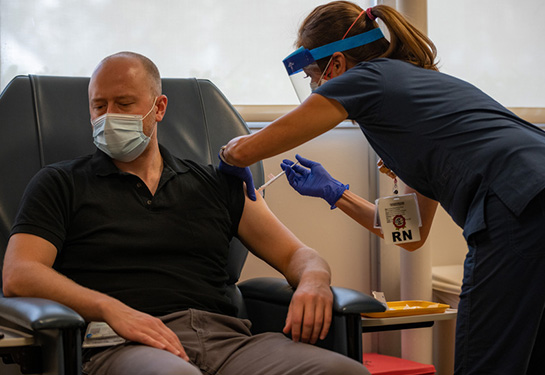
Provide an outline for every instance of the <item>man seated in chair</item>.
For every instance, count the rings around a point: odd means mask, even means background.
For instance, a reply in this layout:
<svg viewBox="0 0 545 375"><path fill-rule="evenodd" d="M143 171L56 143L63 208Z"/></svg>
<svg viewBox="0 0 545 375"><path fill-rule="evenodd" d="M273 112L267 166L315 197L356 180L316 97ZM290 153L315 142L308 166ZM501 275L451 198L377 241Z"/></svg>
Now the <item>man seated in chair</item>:
<svg viewBox="0 0 545 375"><path fill-rule="evenodd" d="M258 194L254 202L245 195L242 181L210 167L173 157L157 140L157 124L164 118L168 98L161 94L161 80L156 66L146 57L130 52L122 52L103 59L92 75L89 86L89 104L94 141L98 148L95 154L49 166L41 170L30 183L24 195L5 255L3 287L5 296L26 296L47 298L71 307L88 321L105 322L127 342L112 347L84 350L84 374L179 374L272 374L314 375L321 374L369 374L361 363L310 344L326 337L332 317L332 298L329 267L316 251L304 245L275 217ZM283 332L292 334L292 341L281 333L250 334L248 321L236 318L236 308L225 295L227 253L232 236L237 236L251 251L282 273L295 289Z"/></svg>

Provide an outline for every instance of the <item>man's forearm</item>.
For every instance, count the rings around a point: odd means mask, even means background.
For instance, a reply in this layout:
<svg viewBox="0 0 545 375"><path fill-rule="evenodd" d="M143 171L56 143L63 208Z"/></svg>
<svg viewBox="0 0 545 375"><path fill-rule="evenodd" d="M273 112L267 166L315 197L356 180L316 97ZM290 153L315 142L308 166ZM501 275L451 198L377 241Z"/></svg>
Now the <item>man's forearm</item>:
<svg viewBox="0 0 545 375"><path fill-rule="evenodd" d="M320 283L329 286L331 281L331 274L329 266L325 260L313 249L305 247L297 250L290 260L285 276L289 283L294 287L298 287L301 282L307 282Z"/></svg>
<svg viewBox="0 0 545 375"><path fill-rule="evenodd" d="M81 286L47 266L36 262L20 262L16 265L12 265L4 270L4 278L3 289L5 297L14 297L18 296L43 298L53 300L69 307L75 311L88 321L95 320L99 321L103 320L104 306L117 302L113 298L93 290Z"/></svg>
<svg viewBox="0 0 545 375"><path fill-rule="evenodd" d="M329 267L315 250L308 248L300 248L292 257L286 276L291 285L296 288L290 304L283 333L292 335L292 340L312 343L316 343L318 339L325 339L330 327L332 316L333 295L330 286L331 276Z"/></svg>
<svg viewBox="0 0 545 375"><path fill-rule="evenodd" d="M81 315L87 321L103 321L109 324L117 334L128 340L137 342L170 352L186 360L189 359L177 336L159 319L138 311L107 295L81 286L45 265L34 262L21 262L15 267L11 267L4 281L4 291L7 297L21 296L38 297L53 300L71 308ZM14 275L18 273L22 273L22 278Z"/></svg>

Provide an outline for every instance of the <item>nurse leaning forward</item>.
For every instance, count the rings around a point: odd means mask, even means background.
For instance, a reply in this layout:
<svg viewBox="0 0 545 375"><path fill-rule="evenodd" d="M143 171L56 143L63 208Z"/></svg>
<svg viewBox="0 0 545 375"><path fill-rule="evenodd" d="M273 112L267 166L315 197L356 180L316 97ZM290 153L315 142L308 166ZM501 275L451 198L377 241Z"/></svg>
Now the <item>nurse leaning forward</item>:
<svg viewBox="0 0 545 375"><path fill-rule="evenodd" d="M381 5L365 10L350 2L336 1L316 8L301 24L296 44L300 48L283 61L293 81L300 75L307 77L305 83L293 82L297 90L314 88L314 92L295 109L254 134L233 139L219 152L223 162L234 166L243 167L291 149L333 128L346 118L356 121L370 144L383 161L381 171L398 176L417 194L422 218L421 241L402 245L408 250L414 250L426 240L438 201L464 231L468 246L457 324L455 374L543 374L545 370L545 229L545 133L512 113L471 84L439 72L436 65L436 51L432 42L409 23L394 9ZM332 207L337 207L368 229L380 235L373 225L375 205L348 191L348 186L334 179L319 163L297 156L301 165L291 168L291 160L281 163L291 185L302 194L324 198ZM381 19L390 31L390 43L382 35L375 18Z"/></svg>

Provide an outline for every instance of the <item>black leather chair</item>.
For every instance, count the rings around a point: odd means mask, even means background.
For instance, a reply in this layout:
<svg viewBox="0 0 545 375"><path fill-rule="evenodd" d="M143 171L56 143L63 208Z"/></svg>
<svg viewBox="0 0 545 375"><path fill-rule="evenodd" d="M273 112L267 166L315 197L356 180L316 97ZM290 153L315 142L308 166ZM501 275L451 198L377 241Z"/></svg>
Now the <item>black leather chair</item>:
<svg viewBox="0 0 545 375"><path fill-rule="evenodd" d="M15 77L0 96L0 261L2 261L12 224L24 189L31 177L44 165L94 152L88 108L87 89L89 78L38 76L29 75ZM22 373L67 374L81 374L81 330L85 325L84 320L72 310L52 301L34 298L6 298L0 295L0 330L14 329L31 337L32 345L11 346L12 339L0 337L0 354L6 363L19 363ZM246 124L218 89L210 81L195 79L163 79L163 91L169 99L167 114L158 129L159 141L178 157L191 159L208 164L216 164L218 149L233 137L249 133ZM231 245L229 268L229 294L238 305L241 317L252 319L254 332L282 329L292 291L291 287L282 279L264 278L246 281L236 285L248 252L235 238ZM362 350L360 312L381 312L385 308L370 296L348 289L333 288L335 297L334 320L330 334L320 345L360 360ZM263 182L263 171L261 162L251 166L257 187ZM7 366L0 361L0 373L12 372L16 365Z"/></svg>

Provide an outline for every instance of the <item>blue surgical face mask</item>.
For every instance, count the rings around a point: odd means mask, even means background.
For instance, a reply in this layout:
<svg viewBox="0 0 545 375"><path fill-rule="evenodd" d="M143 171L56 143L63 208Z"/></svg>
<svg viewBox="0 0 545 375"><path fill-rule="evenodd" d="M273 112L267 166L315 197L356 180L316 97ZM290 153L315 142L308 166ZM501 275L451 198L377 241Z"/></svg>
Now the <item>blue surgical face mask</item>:
<svg viewBox="0 0 545 375"><path fill-rule="evenodd" d="M115 113L107 113L97 118L91 122L93 129L93 137L95 146L113 159L123 162L130 162L134 160L143 153L150 141L150 137L146 136L143 131L143 121L152 111L155 106L156 98L152 107L145 116L139 115Z"/></svg>

